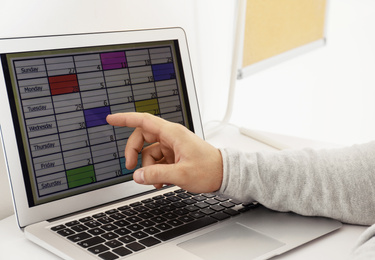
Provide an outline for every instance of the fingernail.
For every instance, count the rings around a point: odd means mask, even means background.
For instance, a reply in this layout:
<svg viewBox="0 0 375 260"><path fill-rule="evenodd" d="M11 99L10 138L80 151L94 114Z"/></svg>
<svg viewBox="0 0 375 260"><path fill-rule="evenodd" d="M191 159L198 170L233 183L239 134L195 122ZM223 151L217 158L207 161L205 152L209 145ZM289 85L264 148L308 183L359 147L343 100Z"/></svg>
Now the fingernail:
<svg viewBox="0 0 375 260"><path fill-rule="evenodd" d="M138 183L139 184L144 184L144 171L141 167L141 169L136 170L133 175L133 177L134 181Z"/></svg>

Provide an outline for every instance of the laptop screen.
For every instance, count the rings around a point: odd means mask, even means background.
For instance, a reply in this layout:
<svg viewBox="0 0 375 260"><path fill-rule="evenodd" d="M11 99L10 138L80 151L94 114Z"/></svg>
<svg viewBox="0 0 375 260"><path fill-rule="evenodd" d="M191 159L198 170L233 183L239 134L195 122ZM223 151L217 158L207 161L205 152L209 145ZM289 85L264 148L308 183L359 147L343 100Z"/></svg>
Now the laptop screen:
<svg viewBox="0 0 375 260"><path fill-rule="evenodd" d="M147 112L171 121L183 124L194 132L188 101L179 48L177 40L164 41L49 50L0 54L12 116L29 205L30 207L100 188L131 180L133 171L125 168L124 148L133 129L109 126L106 121L107 114L123 112ZM138 167L142 163L139 155Z"/></svg>

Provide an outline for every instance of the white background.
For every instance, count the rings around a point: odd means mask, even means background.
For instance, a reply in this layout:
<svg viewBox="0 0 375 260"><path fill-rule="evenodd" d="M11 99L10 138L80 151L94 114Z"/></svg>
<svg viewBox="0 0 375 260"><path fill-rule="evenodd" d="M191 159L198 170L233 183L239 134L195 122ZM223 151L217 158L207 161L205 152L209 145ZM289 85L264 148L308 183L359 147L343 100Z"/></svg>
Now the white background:
<svg viewBox="0 0 375 260"><path fill-rule="evenodd" d="M237 82L235 101L231 123L240 126L342 144L360 143L375 139L375 14L375 0L330 0L327 27L327 45L323 47L263 71ZM225 114L230 75L236 4L234 0L110 0L106 1L98 0L36 0L32 1L20 0L2 0L0 4L0 38L108 31L179 26L185 29L190 47L192 62L204 125L208 128L215 126L211 121L222 119ZM7 189L0 188L5 194L0 201L0 215L9 214L9 210L3 210L10 200ZM6 184L5 170L0 160L0 183Z"/></svg>

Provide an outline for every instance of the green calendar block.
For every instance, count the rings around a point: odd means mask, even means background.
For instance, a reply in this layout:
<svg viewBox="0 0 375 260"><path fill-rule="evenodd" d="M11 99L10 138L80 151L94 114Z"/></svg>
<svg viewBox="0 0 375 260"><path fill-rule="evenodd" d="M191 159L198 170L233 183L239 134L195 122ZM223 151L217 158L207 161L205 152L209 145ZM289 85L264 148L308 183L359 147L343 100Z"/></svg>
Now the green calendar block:
<svg viewBox="0 0 375 260"><path fill-rule="evenodd" d="M66 171L68 183L69 188L72 188L85 185L96 181L94 169L94 165L90 165L71 170Z"/></svg>

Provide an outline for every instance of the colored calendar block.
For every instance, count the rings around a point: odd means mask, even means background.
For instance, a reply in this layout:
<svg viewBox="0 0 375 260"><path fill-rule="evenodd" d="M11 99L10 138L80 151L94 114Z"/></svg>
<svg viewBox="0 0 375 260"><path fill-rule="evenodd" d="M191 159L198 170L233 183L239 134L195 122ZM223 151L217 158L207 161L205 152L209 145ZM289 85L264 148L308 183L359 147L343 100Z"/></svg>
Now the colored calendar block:
<svg viewBox="0 0 375 260"><path fill-rule="evenodd" d="M107 124L106 120L107 114L108 116L111 112L110 111L110 107L106 106L108 107L101 107L84 110L84 113L86 125L87 128L94 127Z"/></svg>
<svg viewBox="0 0 375 260"><path fill-rule="evenodd" d="M68 182L68 188L72 188L76 187L95 182L96 180L95 176L94 167L93 165L89 165L83 167L71 170L66 171L67 178Z"/></svg>
<svg viewBox="0 0 375 260"><path fill-rule="evenodd" d="M173 79L177 76L175 76L174 64L172 63L165 63L163 64L158 64L152 65L152 69L155 82L156 81L160 81L164 80Z"/></svg>
<svg viewBox="0 0 375 260"><path fill-rule="evenodd" d="M70 75L66 75L49 77L48 79L50 87L51 93L53 95L65 94L77 92L79 91L77 76L76 74L72 74Z"/></svg>
<svg viewBox="0 0 375 260"><path fill-rule="evenodd" d="M146 112L154 115L159 114L160 114L160 111L157 99L150 99L148 100L147 100L135 102L136 111L139 112Z"/></svg>
<svg viewBox="0 0 375 260"><path fill-rule="evenodd" d="M118 69L127 67L127 64L124 52L110 52L108 53L103 53L100 55L103 69L104 70Z"/></svg>

